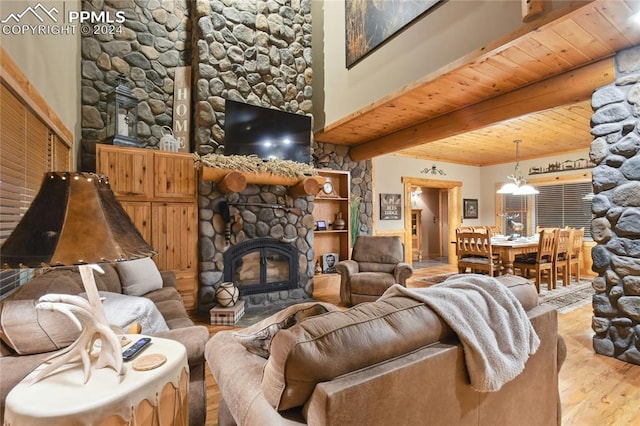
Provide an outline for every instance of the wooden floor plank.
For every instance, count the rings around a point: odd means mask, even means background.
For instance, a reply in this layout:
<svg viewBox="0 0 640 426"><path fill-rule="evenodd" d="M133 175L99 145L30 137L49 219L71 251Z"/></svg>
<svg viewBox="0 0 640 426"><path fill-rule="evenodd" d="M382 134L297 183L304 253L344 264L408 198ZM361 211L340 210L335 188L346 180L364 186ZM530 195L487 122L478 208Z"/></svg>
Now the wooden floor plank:
<svg viewBox="0 0 640 426"><path fill-rule="evenodd" d="M640 424L640 366L623 362L616 359L595 354L592 347L592 333L591 328L592 308L590 304L559 316L559 330L567 345L567 358L561 370L559 378L559 386L563 412L562 421L563 426L615 426ZM207 426L217 426L217 414L220 392L208 368L206 374L207 398ZM314 297L319 300L335 304L339 303L339 288L334 280L323 280L324 285L314 288ZM420 278L448 272L455 272L455 268L447 265L416 270L413 277L408 281L408 287L420 287ZM230 327L212 326L200 319L194 318L196 322L208 326L211 334Z"/></svg>

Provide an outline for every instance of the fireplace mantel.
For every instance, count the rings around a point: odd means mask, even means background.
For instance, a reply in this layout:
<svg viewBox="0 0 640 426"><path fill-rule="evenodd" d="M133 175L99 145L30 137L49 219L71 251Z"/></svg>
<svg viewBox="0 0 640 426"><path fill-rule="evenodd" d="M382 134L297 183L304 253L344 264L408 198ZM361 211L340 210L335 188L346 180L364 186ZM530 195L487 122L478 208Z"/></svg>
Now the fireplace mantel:
<svg viewBox="0 0 640 426"><path fill-rule="evenodd" d="M313 176L293 177L273 174L273 173L241 171L217 167L203 166L201 170L201 174L200 178L203 180L217 182L220 190L223 192L240 192L245 189L247 184L276 185L281 185L290 187L289 191L290 195L297 196L317 195L321 187L325 181L325 177L319 176Z"/></svg>

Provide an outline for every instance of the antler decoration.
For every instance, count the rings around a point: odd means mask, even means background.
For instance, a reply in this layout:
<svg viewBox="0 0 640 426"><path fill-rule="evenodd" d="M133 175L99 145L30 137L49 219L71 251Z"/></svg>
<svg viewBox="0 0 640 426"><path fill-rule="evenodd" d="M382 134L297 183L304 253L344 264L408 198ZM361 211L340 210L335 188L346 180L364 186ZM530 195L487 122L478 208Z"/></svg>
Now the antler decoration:
<svg viewBox="0 0 640 426"><path fill-rule="evenodd" d="M70 318L78 328L82 329L80 336L73 344L49 357L46 361L52 361L50 365L43 369L37 376L34 383L42 379L66 363L75 361L79 358L82 362L84 374L84 384L89 380L91 371L91 355L96 341L100 338L101 344L95 368L111 367L120 375L124 374L121 343L116 334L107 322L93 275L92 268L103 272L97 265L80 265L79 268L87 295L88 301L79 296L56 294L48 294L41 297L35 308L60 312Z"/></svg>

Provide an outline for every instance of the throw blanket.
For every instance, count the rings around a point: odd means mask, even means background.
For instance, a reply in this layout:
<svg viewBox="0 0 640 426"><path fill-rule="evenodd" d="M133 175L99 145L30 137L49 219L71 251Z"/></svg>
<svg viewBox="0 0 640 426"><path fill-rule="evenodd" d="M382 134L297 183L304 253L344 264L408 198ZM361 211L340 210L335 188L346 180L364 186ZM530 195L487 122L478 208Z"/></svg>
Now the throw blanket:
<svg viewBox="0 0 640 426"><path fill-rule="evenodd" d="M150 299L143 297L139 297L104 291L99 291L100 297L103 298L103 307L106 318L109 324L117 326L127 330L134 323L139 323L144 334L153 334L164 331L168 331L169 329L164 318L155 305ZM86 298L86 293L79 294Z"/></svg>
<svg viewBox="0 0 640 426"><path fill-rule="evenodd" d="M381 299L393 296L406 296L423 302L432 309L455 331L463 346L467 368L473 388L481 392L497 391L506 383L521 373L529 356L537 351L540 341L521 304L508 288L492 277L474 274L457 274L443 282L427 288L416 288L408 289L398 284L391 287L382 295Z"/></svg>

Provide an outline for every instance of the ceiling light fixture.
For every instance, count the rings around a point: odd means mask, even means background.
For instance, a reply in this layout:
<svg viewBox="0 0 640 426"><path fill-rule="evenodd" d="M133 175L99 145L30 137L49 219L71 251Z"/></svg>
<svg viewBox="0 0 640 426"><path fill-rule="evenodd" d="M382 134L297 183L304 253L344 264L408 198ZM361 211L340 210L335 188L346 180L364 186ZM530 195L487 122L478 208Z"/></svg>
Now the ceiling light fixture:
<svg viewBox="0 0 640 426"><path fill-rule="evenodd" d="M531 185L526 184L526 181L522 175L519 162L519 144L523 141L519 140L515 140L516 148L516 163L514 173L515 174L507 176L507 179L511 181L504 184L497 192L499 194L528 195L537 194L540 192Z"/></svg>

